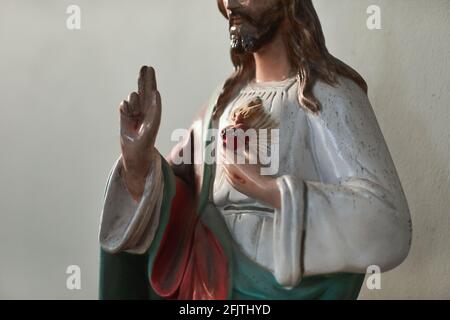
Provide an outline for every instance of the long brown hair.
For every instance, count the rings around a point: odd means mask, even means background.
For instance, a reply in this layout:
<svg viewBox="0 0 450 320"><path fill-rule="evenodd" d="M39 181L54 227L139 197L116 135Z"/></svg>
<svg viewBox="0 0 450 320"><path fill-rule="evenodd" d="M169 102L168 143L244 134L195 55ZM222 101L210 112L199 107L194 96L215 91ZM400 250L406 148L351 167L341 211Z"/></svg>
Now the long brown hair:
<svg viewBox="0 0 450 320"><path fill-rule="evenodd" d="M299 89L298 96L300 104L314 113L320 112L320 104L313 94L313 86L318 79L332 85L338 84L337 75L343 76L352 80L367 93L368 88L366 82L359 73L329 53L325 44L325 39L319 18L311 0L280 0L283 5L286 26L284 34L284 39L288 52L288 57L299 82ZM255 63L252 53L238 54L231 49L231 59L234 66L234 72L225 82L221 92L217 100L213 116L219 116L228 103L233 99L241 88L255 77ZM227 13L222 0L217 0L219 8L223 15L227 18Z"/></svg>

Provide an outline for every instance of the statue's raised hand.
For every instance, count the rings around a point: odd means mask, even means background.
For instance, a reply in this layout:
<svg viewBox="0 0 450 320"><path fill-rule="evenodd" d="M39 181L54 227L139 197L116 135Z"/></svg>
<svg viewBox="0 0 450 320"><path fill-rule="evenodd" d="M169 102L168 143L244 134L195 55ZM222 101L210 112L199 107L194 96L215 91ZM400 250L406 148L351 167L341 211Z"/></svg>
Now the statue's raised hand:
<svg viewBox="0 0 450 320"><path fill-rule="evenodd" d="M146 179L155 154L155 142L160 124L161 118L161 99L158 91L154 68L143 66L140 71L138 83L138 93L134 92L129 95L128 99L122 102L120 106L120 111L121 119L120 123L121 143L123 167L122 176L128 189L133 197L137 200L141 197L144 189Z"/></svg>

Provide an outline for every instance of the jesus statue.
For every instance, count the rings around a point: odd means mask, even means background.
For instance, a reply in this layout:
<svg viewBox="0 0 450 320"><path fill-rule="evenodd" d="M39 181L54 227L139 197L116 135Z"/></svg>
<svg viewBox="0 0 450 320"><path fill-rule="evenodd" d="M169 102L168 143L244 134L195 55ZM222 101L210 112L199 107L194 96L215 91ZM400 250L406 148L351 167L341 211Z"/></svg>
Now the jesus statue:
<svg viewBox="0 0 450 320"><path fill-rule="evenodd" d="M408 256L411 240L411 225L408 205L393 162L368 98L366 82L356 71L329 53L319 19L311 0L217 0L220 11L229 23L232 62L234 70L193 122L188 133L165 158L154 147L161 119L162 104L153 68L145 66L140 69L137 92L133 92L120 105L121 155L113 168L107 184L99 237L101 246L100 299L357 299L369 266L377 266L382 273L395 268ZM250 149L269 154L270 163L254 153ZM255 140L245 133L252 130L257 135ZM236 155L245 161L228 161ZM261 132L265 130L271 133L264 138Z"/></svg>

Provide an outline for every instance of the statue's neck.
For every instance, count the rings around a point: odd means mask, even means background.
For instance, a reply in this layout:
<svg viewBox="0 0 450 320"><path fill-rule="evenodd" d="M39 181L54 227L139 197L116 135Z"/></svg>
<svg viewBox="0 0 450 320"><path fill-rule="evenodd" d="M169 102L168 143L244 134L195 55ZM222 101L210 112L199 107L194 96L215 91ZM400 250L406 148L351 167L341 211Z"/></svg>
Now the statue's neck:
<svg viewBox="0 0 450 320"><path fill-rule="evenodd" d="M282 81L285 80L291 76L291 68L282 34L278 32L274 39L268 44L255 53L254 54L256 71L255 76L255 81L258 83Z"/></svg>

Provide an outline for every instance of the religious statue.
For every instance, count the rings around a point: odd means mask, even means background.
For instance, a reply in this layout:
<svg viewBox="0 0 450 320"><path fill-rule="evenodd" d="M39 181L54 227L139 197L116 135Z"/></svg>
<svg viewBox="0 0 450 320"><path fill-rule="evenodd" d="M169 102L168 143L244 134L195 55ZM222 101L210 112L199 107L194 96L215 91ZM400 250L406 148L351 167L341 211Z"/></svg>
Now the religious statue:
<svg viewBox="0 0 450 320"><path fill-rule="evenodd" d="M121 156L115 164L108 180L100 229L101 256L100 269L100 299L357 299L368 266L378 266L382 272L395 268L408 256L411 239L411 225L408 205L394 165L368 98L366 82L357 72L328 52L320 22L311 0L217 0L220 11L228 21L234 70L191 126L189 131L166 158L156 150L155 142L161 119L162 104L153 68L144 66L140 71L137 90L120 104Z"/></svg>

